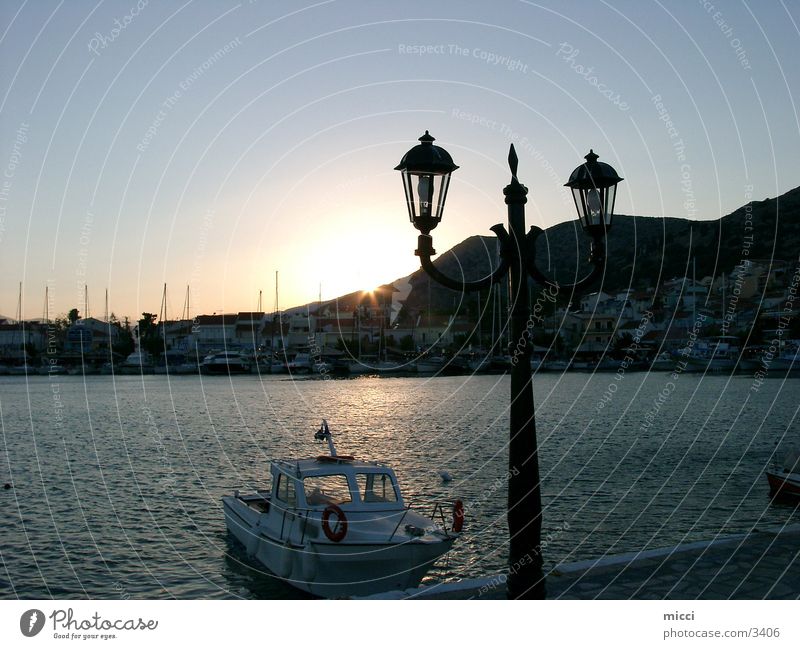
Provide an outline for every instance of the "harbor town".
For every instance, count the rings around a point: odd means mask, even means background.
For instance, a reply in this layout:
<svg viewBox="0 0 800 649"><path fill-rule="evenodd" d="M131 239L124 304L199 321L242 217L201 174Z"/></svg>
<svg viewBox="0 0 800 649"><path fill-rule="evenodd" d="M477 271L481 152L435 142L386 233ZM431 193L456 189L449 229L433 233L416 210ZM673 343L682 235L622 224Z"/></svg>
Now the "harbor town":
<svg viewBox="0 0 800 649"><path fill-rule="evenodd" d="M507 292L497 287L482 300L448 313L440 305L418 304L414 310L404 303L411 289L408 277L377 288L279 311L245 311L221 314L188 314L190 287L186 287L183 319L167 318L165 285L160 315L145 313L138 319L105 314L98 319L74 309L70 314L27 320L4 318L0 323L0 374L135 374L209 372L327 376L499 373L510 369L515 351L509 344ZM747 260L717 277L671 279L656 287L633 288L618 292L593 291L574 297L566 306L556 291L531 289L532 369L539 371L671 371L741 373L762 378L800 374L800 297L800 261Z"/></svg>

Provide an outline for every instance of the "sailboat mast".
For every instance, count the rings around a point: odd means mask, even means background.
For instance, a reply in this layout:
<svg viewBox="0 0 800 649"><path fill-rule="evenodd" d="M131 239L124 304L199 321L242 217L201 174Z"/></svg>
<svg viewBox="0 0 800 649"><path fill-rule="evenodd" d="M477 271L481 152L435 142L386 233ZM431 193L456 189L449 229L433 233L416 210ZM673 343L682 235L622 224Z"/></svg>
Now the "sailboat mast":
<svg viewBox="0 0 800 649"><path fill-rule="evenodd" d="M318 307L316 316L315 321L315 343L317 342L316 337L316 333L320 330L319 325L321 308L322 296L322 284L320 281L319 285L318 302Z"/></svg>
<svg viewBox="0 0 800 649"><path fill-rule="evenodd" d="M279 317L279 295L278 291L279 275L279 271L275 270L275 294L274 311L272 321L271 344L271 348L274 354L275 348L275 330L276 318ZM282 332L281 335L282 338Z"/></svg>
<svg viewBox="0 0 800 649"><path fill-rule="evenodd" d="M164 283L161 307L159 315L159 319L163 324L167 319L167 285L168 284Z"/></svg>
<svg viewBox="0 0 800 649"><path fill-rule="evenodd" d="M17 326L14 331L12 343L12 348L15 347L17 333L21 328L22 340L22 354L23 362L26 362L26 355L24 345L25 334L24 325L22 321L22 281L19 284L19 290L17 312L16 316Z"/></svg>
<svg viewBox="0 0 800 649"><path fill-rule="evenodd" d="M190 303L190 288L188 284L187 284L185 297L185 301L181 316L181 320L190 320L190 309L189 311Z"/></svg>

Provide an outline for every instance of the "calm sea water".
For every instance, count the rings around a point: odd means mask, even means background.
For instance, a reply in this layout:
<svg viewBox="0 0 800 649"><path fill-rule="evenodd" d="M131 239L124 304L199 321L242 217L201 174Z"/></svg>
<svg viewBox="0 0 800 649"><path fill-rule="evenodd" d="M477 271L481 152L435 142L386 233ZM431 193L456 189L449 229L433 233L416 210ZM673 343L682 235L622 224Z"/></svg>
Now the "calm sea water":
<svg viewBox="0 0 800 649"><path fill-rule="evenodd" d="M285 598L302 596L250 562L227 536L220 498L229 492L267 486L269 457L307 456L321 451L312 438L323 416L329 420L339 451L386 462L395 468L407 501L426 510L435 499L461 497L467 504L467 533L428 581L452 580L504 570L507 533L505 525L509 378L498 376L293 381L285 377L37 377L0 377L0 483L13 483L13 489L0 491L0 598ZM754 392L751 378L683 375L672 384L667 373L632 373L617 381L613 374L537 374L535 386L545 504L544 551L546 565L715 537L800 520L794 506L769 503L763 472L779 439L799 441L800 380L767 380ZM437 473L446 469L454 479L445 485ZM604 391L612 397L599 408Z"/></svg>

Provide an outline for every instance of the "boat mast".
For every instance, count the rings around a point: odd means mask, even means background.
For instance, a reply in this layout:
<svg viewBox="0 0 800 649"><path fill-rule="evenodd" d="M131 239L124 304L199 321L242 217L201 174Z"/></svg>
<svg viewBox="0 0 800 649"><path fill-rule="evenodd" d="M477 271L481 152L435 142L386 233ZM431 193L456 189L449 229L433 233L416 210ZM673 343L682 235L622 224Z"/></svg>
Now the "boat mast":
<svg viewBox="0 0 800 649"><path fill-rule="evenodd" d="M189 320L190 318L189 303L190 305L190 288L188 284L187 284L184 304L182 310L181 316L181 320Z"/></svg>
<svg viewBox="0 0 800 649"><path fill-rule="evenodd" d="M162 341L164 346L166 352L166 333L165 329L167 317L167 285L168 284L164 283L161 308L159 314L159 318L162 330Z"/></svg>
<svg viewBox="0 0 800 649"><path fill-rule="evenodd" d="M22 352L23 364L27 364L27 354L25 350L25 335L24 324L22 320L22 283L20 280L19 285L19 290L17 310L17 326L15 329L12 344L12 350L16 341L16 335L18 331L21 331L22 337L21 341L22 347L21 345Z"/></svg>
<svg viewBox="0 0 800 649"><path fill-rule="evenodd" d="M275 350L275 330L276 318L279 317L279 271L275 270L275 292L274 311L272 319L271 336L271 351L274 356ZM282 331L281 336L282 338Z"/></svg>
<svg viewBox="0 0 800 649"><path fill-rule="evenodd" d="M322 282L319 282L318 305L315 321L314 331L315 335L314 338L315 344L319 348L319 343L317 339L317 334L320 330L319 325L321 308L322 294ZM321 349L320 347L319 353L321 353Z"/></svg>
<svg viewBox="0 0 800 649"><path fill-rule="evenodd" d="M168 284L164 283L162 295L162 300L160 309L159 314L159 318L161 322L166 321L166 309L167 285Z"/></svg>
<svg viewBox="0 0 800 649"><path fill-rule="evenodd" d="M85 299L84 318L88 318L90 316L89 311L88 291L88 287L85 283L84 287Z"/></svg>

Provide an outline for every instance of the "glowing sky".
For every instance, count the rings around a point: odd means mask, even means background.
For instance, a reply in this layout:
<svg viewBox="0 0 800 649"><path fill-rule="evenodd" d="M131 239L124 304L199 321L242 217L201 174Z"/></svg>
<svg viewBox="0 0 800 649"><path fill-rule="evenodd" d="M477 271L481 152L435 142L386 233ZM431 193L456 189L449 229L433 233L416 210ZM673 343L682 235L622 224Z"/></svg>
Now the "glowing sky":
<svg viewBox="0 0 800 649"><path fill-rule="evenodd" d="M795 2L529 2L331 1L305 4L267 1L77 2L3 0L0 8L0 314L15 315L19 281L24 284L24 316L42 315L45 284L49 282L53 314L83 304L83 285L88 283L92 315L102 316L104 289L117 315L158 310L163 282L170 286L170 316L179 316L187 283L192 286L192 313L254 309L261 288L266 310L272 309L275 270L280 270L282 307L317 299L320 282L324 298L389 281L416 269L416 234L407 220L397 162L427 128L458 163L442 224L433 234L439 252L505 219L502 188L509 181L505 155L512 140L520 155L519 177L530 188L529 221L543 227L576 217L563 183L591 146L626 179L618 192L617 212L715 219L749 200L773 197L800 184L800 128L793 90L799 89L800 6Z"/></svg>

